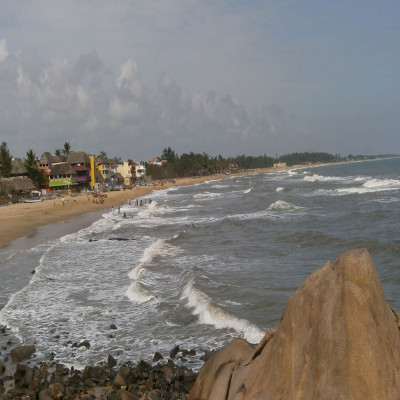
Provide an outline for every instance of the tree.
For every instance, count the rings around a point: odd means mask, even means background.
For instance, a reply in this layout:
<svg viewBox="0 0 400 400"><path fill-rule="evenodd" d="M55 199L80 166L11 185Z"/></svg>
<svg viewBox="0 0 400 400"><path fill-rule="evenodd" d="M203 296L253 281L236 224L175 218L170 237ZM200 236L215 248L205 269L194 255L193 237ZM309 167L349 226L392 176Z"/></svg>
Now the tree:
<svg viewBox="0 0 400 400"><path fill-rule="evenodd" d="M55 155L61 157L61 150L60 149L56 149L55 151Z"/></svg>
<svg viewBox="0 0 400 400"><path fill-rule="evenodd" d="M26 158L24 163L26 168L29 168L36 167L36 155L31 148L26 154Z"/></svg>
<svg viewBox="0 0 400 400"><path fill-rule="evenodd" d="M67 159L69 154L71 150L71 146L70 146L69 142L65 142L63 146L64 146L62 150L62 153L64 157L64 161L65 160Z"/></svg>
<svg viewBox="0 0 400 400"><path fill-rule="evenodd" d="M178 159L180 157L170 148L172 147L167 147L169 148L164 148L161 158L163 160L167 160L168 163L172 163Z"/></svg>
<svg viewBox="0 0 400 400"><path fill-rule="evenodd" d="M12 166L12 158L7 147L7 143L3 141L0 147L0 176L7 177L11 176Z"/></svg>
<svg viewBox="0 0 400 400"><path fill-rule="evenodd" d="M28 172L29 177L38 189L40 185L44 178L43 171L39 169L37 164L36 155L31 148L26 154L26 158L24 162L24 164Z"/></svg>

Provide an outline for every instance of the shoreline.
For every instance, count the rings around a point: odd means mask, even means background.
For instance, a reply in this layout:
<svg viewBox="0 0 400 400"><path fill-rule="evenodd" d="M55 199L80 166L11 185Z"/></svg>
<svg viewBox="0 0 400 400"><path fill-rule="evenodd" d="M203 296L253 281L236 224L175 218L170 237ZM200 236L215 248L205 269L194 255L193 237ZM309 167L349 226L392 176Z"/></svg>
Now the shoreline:
<svg viewBox="0 0 400 400"><path fill-rule="evenodd" d="M81 220L78 228L85 228L98 219L101 213L108 209L121 205L122 198L126 203L127 199L134 200L139 197L147 195L153 191L167 189L171 187L187 186L212 180L224 179L262 173L271 173L286 170L322 167L330 165L382 160L383 158L369 160L353 160L328 163L308 164L243 170L228 175L224 174L178 178L168 181L162 185L150 186L142 186L138 189L134 188L121 191L108 192L104 204L97 204L92 202L91 195L81 194L75 197L66 196L64 208L60 197L54 200L46 200L40 203L19 203L0 207L0 224L2 228L0 232L0 250L8 250L10 246L19 249L17 240L25 237L27 242L29 238L34 236L40 228L54 224L68 221L85 214L97 213L97 217L82 225ZM77 229L72 228L64 234L76 232ZM53 229L54 238L58 238L62 235L56 234ZM27 249L29 245L26 242L22 248ZM43 240L48 241L45 236ZM44 243L42 241L36 244Z"/></svg>
<svg viewBox="0 0 400 400"><path fill-rule="evenodd" d="M269 173L297 168L304 168L309 166L294 166L292 167L266 168L254 170L247 170L228 175L221 174L183 178L178 178L173 181L169 180L162 185L150 186L141 186L139 189L135 188L118 191L107 192L107 196L103 204L93 203L91 194L81 194L75 197L65 196L65 202L63 206L61 197L37 203L20 203L0 207L0 224L2 228L0 232L0 250L19 249L27 249L52 239L58 238L66 234L75 232L79 229L85 228L98 219L104 211L125 204L127 200L131 200L148 195L155 190L163 190L173 187L187 186L212 180L224 179L261 173ZM60 227L62 223L69 226Z"/></svg>

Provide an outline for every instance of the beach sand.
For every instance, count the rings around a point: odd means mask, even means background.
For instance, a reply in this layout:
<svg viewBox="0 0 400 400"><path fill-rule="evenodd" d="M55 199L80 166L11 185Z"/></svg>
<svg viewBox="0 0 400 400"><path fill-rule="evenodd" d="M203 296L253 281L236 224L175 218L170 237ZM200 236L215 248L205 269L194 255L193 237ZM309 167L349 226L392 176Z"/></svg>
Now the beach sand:
<svg viewBox="0 0 400 400"><path fill-rule="evenodd" d="M210 180L214 180L256 173L277 171L277 168L266 168L268 169L248 170L229 175L223 174L185 178L179 178L173 181L169 180L162 185L150 186L142 186L138 189L136 188L118 191L108 192L103 204L94 204L92 195L81 194L75 197L65 196L64 206L61 197L37 203L21 203L0 207L0 249L11 245L17 249L26 249L73 232L88 226L100 217L105 210L122 206L122 200L125 205L128 199L133 200L147 195L154 190L166 189L173 186L182 186L195 184Z"/></svg>

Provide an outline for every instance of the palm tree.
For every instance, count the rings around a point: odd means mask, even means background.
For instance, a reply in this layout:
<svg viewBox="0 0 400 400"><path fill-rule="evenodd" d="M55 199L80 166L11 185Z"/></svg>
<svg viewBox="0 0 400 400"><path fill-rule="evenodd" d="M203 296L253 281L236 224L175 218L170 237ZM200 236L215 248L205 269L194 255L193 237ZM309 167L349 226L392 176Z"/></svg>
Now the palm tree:
<svg viewBox="0 0 400 400"><path fill-rule="evenodd" d="M63 147L62 152L64 156L64 160L66 160L67 159L71 149L71 147L69 143L70 142L65 142Z"/></svg>
<svg viewBox="0 0 400 400"><path fill-rule="evenodd" d="M39 188L41 183L43 179L43 172L39 169L37 164L36 155L31 148L26 154L26 158L24 162L24 164L28 172L28 174L30 178L37 188Z"/></svg>
<svg viewBox="0 0 400 400"><path fill-rule="evenodd" d="M26 159L24 163L26 168L33 168L37 166L36 163L36 156L35 152L31 149L26 153Z"/></svg>

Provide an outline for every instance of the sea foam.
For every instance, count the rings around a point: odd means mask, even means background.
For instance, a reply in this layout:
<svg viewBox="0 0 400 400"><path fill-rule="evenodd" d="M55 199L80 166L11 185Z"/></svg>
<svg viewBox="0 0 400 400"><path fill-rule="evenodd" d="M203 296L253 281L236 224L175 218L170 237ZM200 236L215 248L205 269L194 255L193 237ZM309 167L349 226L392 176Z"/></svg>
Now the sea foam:
<svg viewBox="0 0 400 400"><path fill-rule="evenodd" d="M211 325L218 329L233 329L251 343L257 343L261 340L265 333L253 325L248 320L237 318L216 305L206 294L194 286L193 279L185 287L182 298L187 300L187 306L192 309L194 315L198 316L200 323Z"/></svg>

